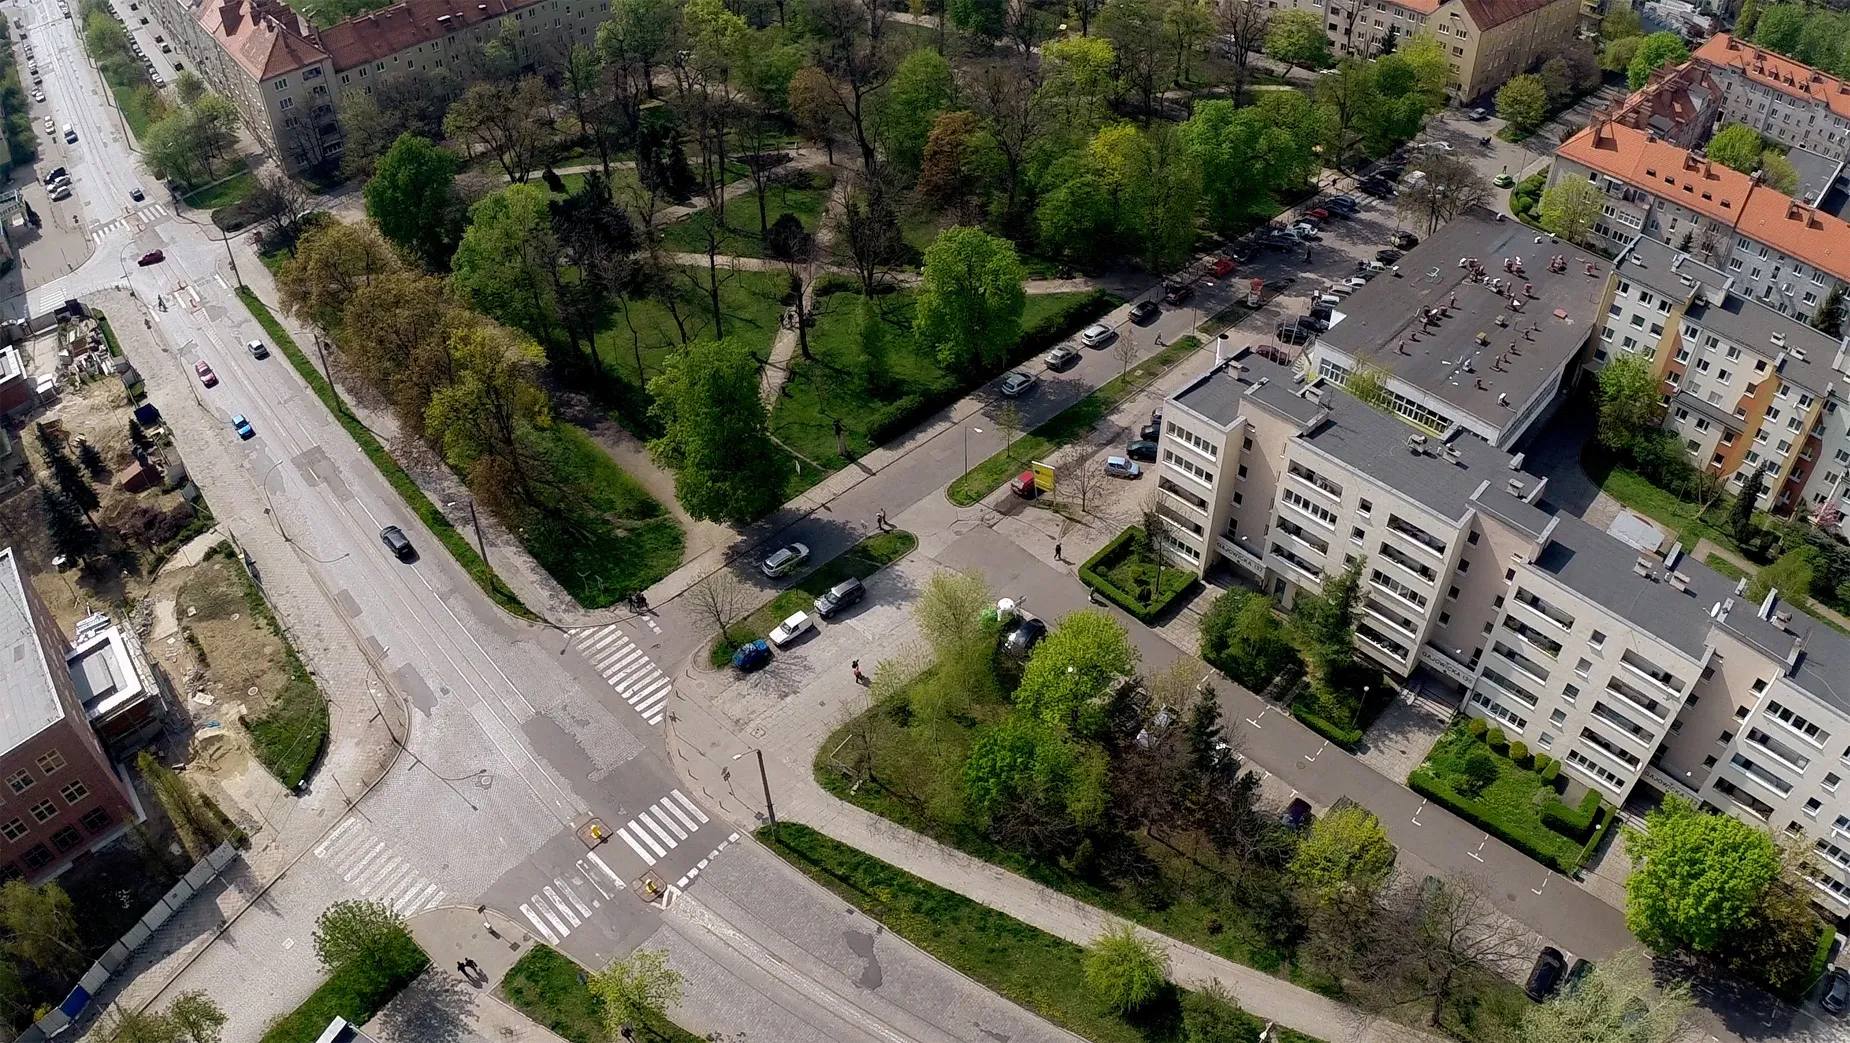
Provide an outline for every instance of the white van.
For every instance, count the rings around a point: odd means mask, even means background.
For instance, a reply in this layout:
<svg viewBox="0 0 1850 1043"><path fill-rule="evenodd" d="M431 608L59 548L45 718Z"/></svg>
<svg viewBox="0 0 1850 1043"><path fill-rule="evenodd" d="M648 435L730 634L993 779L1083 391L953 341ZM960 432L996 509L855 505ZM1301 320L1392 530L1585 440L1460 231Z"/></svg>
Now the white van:
<svg viewBox="0 0 1850 1043"><path fill-rule="evenodd" d="M72 124L66 124L63 129L63 136L65 141L70 144L75 144L78 140L78 136Z"/></svg>

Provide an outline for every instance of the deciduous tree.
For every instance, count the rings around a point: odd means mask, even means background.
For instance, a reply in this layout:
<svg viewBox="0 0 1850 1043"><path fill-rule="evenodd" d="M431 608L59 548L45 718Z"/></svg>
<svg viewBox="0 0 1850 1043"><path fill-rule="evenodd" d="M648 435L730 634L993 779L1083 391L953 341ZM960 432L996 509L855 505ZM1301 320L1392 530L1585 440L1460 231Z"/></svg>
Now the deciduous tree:
<svg viewBox="0 0 1850 1043"><path fill-rule="evenodd" d="M664 1019L669 1009L681 1002L684 990L684 979L681 973L670 966L666 950L640 948L625 959L614 961L604 970L589 976L587 987L601 1001L606 1034L610 1039L625 1037L648 1022Z"/></svg>
<svg viewBox="0 0 1850 1043"><path fill-rule="evenodd" d="M70 898L55 881L34 887L20 879L13 879L0 886L0 932L4 933L6 950L13 956L45 972L62 977L74 977L90 962L83 951L81 937Z"/></svg>
<svg viewBox="0 0 1850 1043"><path fill-rule="evenodd" d="M543 468L528 445L528 431L550 424L550 400L536 381L545 359L540 346L520 332L491 323L474 323L450 331L448 350L455 367L453 380L434 390L425 411L424 428L427 438L440 449L448 463L466 478L477 495L505 515L514 498L530 506L540 502L535 487Z"/></svg>
<svg viewBox="0 0 1850 1043"><path fill-rule="evenodd" d="M446 272L462 234L464 211L454 183L462 164L458 158L427 139L406 134L380 159L364 190L366 212L382 235L433 273Z"/></svg>
<svg viewBox="0 0 1850 1043"><path fill-rule="evenodd" d="M1217 597L1203 617L1200 627L1200 652L1203 659L1225 672L1238 683L1254 690L1264 689L1278 674L1297 662L1297 652L1286 639L1283 626L1267 597L1248 591L1230 590Z"/></svg>
<svg viewBox="0 0 1850 1043"><path fill-rule="evenodd" d="M470 208L470 220L451 262L450 285L459 298L490 317L521 330L543 343L555 343L559 323L556 269L562 251L552 231L550 191L541 185L515 184L482 199Z"/></svg>
<svg viewBox="0 0 1850 1043"><path fill-rule="evenodd" d="M1014 697L1018 711L1057 727L1089 732L1095 725L1096 700L1103 694L1114 677L1129 677L1139 658L1123 628L1109 616L1095 611L1070 612L1032 652Z"/></svg>
<svg viewBox="0 0 1850 1043"><path fill-rule="evenodd" d="M1465 160L1444 154L1428 155L1412 164L1412 170L1425 173L1425 177L1410 184L1405 180L1396 205L1399 210L1425 223L1428 236L1441 224L1451 220L1471 207L1481 205L1489 194L1489 184L1475 168Z"/></svg>
<svg viewBox="0 0 1850 1043"><path fill-rule="evenodd" d="M656 462L675 471L677 497L693 517L737 524L761 517L782 502L792 461L770 438L767 415L759 395L758 363L750 354L731 343L706 341L693 343L669 359L662 372L647 385L655 401L649 413L664 433L649 444Z"/></svg>
<svg viewBox="0 0 1850 1043"><path fill-rule="evenodd" d="M348 224L331 218L301 236L294 256L284 265L277 279L281 303L286 313L330 329L337 328L347 303L359 288L402 269L402 263L377 231L368 223Z"/></svg>
<svg viewBox="0 0 1850 1043"><path fill-rule="evenodd" d="M1659 387L1650 356L1639 352L1619 352L1611 355L1598 375L1598 418L1597 438L1610 449L1629 450L1643 436L1657 429L1662 416L1662 403Z"/></svg>
<svg viewBox="0 0 1850 1043"><path fill-rule="evenodd" d="M1713 160L1743 173L1751 173L1758 168L1764 147L1759 133L1746 125L1738 123L1729 123L1717 130L1711 138L1706 150L1706 155Z"/></svg>
<svg viewBox="0 0 1850 1043"><path fill-rule="evenodd" d="M1340 573L1329 576L1324 582L1321 592L1301 591L1294 602L1286 630L1287 635L1305 659L1316 683L1328 684L1336 673L1352 661L1354 655L1355 609L1365 558L1356 558Z"/></svg>
<svg viewBox="0 0 1850 1043"><path fill-rule="evenodd" d="M1376 816L1361 806L1352 804L1334 808L1315 820L1289 865L1291 881L1317 906L1356 911L1370 905L1391 874L1397 852Z"/></svg>
<svg viewBox="0 0 1850 1043"><path fill-rule="evenodd" d="M1057 729L1014 713L996 724L977 731L961 772L965 798L972 812L985 822L1011 815L1025 805L1034 804L1036 814L1090 826L1106 803L1101 786L1104 776L1103 756L1096 748L1083 748L1063 736Z"/></svg>
<svg viewBox="0 0 1850 1043"><path fill-rule="evenodd" d="M1671 1043L1683 1036L1692 1004L1687 983L1672 981L1659 985L1644 954L1635 949L1623 949L1593 964L1591 971L1572 988L1560 990L1542 1004L1525 1007L1516 1036L1518 1043Z"/></svg>
<svg viewBox="0 0 1850 1043"><path fill-rule="evenodd" d="M1473 882L1458 878L1429 878L1423 885L1402 887L1383 936L1392 941L1391 988L1403 1002L1426 1001L1430 1003L1429 1025L1440 1027L1447 1004L1489 968L1517 963L1529 957L1531 947L1526 929L1501 912Z"/></svg>
<svg viewBox="0 0 1850 1043"><path fill-rule="evenodd" d="M443 120L446 134L489 152L510 182L525 183L535 170L541 151L553 133L547 93L543 82L536 76L527 76L510 89L505 83L479 82L471 84L451 107Z"/></svg>
<svg viewBox="0 0 1850 1043"><path fill-rule="evenodd" d="M1511 78L1496 92L1495 99L1497 114L1508 122L1512 130L1524 134L1532 132L1540 126L1546 115L1550 97L1542 77L1531 74L1524 74Z"/></svg>
<svg viewBox="0 0 1850 1043"><path fill-rule="evenodd" d="M1770 591L1778 590L1782 599L1804 610L1809 610L1811 588L1820 557L1819 551L1811 547L1800 547L1786 552L1773 562L1760 568L1751 579L1747 592L1748 600L1756 602L1763 601Z"/></svg>
<svg viewBox="0 0 1850 1043"><path fill-rule="evenodd" d="M954 103L955 87L949 62L935 50L924 48L912 52L900 61L886 90L881 109L881 135L888 159L904 172L918 172L934 120Z"/></svg>
<svg viewBox="0 0 1850 1043"><path fill-rule="evenodd" d="M1323 68L1329 63L1330 43L1320 16L1311 11L1285 10L1271 17L1264 43L1264 52L1268 58L1284 63L1287 76L1293 67L1300 66L1313 69Z"/></svg>
<svg viewBox="0 0 1850 1043"><path fill-rule="evenodd" d="M1232 102L1237 106L1242 102L1249 77L1250 55L1263 49L1269 31L1270 11L1260 3L1249 0L1231 0L1217 6L1220 32L1231 73Z"/></svg>
<svg viewBox="0 0 1850 1043"><path fill-rule="evenodd" d="M331 972L352 968L380 970L395 963L411 937L403 919L389 905L376 900L354 899L336 902L325 909L317 918L313 938L315 951L324 968Z"/></svg>
<svg viewBox="0 0 1850 1043"><path fill-rule="evenodd" d="M1647 945L1659 949L1681 945L1699 952L1712 952L1748 918L1780 874L1780 855L1769 834L1735 818L1706 811L1672 794L1646 816L1646 830L1625 829L1626 852L1635 867L1626 882L1628 927Z"/></svg>
<svg viewBox="0 0 1850 1043"><path fill-rule="evenodd" d="M1022 284L1026 276L1012 243L971 227L955 226L942 231L925 252L922 281L916 300L914 335L920 345L934 352L946 369L995 368L1018 338L1025 297Z"/></svg>
<svg viewBox="0 0 1850 1043"><path fill-rule="evenodd" d="M1763 181L1774 190L1787 195L1796 195L1801 187L1800 176L1796 168L1787 157L1771 149L1762 153L1760 168Z"/></svg>
<svg viewBox="0 0 1850 1043"><path fill-rule="evenodd" d="M1138 1010L1153 1000L1168 987L1169 960L1167 953L1156 940L1138 934L1134 927L1126 924L1108 930L1087 946L1083 967L1086 983L1102 1004L1114 1013L1125 1014Z"/></svg>
<svg viewBox="0 0 1850 1043"><path fill-rule="evenodd" d="M1648 82L1651 72L1661 66L1680 64L1689 58L1688 47L1677 33L1665 31L1650 34L1639 44L1638 49L1626 67L1628 86L1634 91L1639 90Z"/></svg>
<svg viewBox="0 0 1850 1043"><path fill-rule="evenodd" d="M1115 55L1118 79L1123 89L1135 97L1139 111L1147 117L1153 115L1160 67L1165 54L1161 6L1154 0L1107 0L1100 12L1099 25L1102 34L1109 42Z"/></svg>
<svg viewBox="0 0 1850 1043"><path fill-rule="evenodd" d="M1584 243L1586 237L1599 217L1604 203L1604 194L1594 185L1580 178L1565 178L1543 192L1539 204L1540 220L1544 228L1560 238L1573 243Z"/></svg>

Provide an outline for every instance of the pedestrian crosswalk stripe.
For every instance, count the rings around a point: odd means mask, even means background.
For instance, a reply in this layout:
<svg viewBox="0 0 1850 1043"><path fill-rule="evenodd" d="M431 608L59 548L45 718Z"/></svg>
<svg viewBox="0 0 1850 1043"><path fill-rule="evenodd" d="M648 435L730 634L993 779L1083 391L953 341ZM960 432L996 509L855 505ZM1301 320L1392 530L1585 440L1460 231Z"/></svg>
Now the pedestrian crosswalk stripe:
<svg viewBox="0 0 1850 1043"><path fill-rule="evenodd" d="M524 903L519 906L521 911L541 935L546 938L548 944L557 945L560 940L539 918L528 904Z"/></svg>
<svg viewBox="0 0 1850 1043"><path fill-rule="evenodd" d="M555 876L554 883L560 890L587 920L592 914L592 908L588 906L584 902L571 887L562 880Z"/></svg>
<svg viewBox="0 0 1850 1043"><path fill-rule="evenodd" d="M633 821L618 831L628 836L633 836L651 849L657 858L665 856L667 850L658 843L651 835ZM655 861L651 859L651 864Z"/></svg>
<svg viewBox="0 0 1850 1043"><path fill-rule="evenodd" d="M678 840L686 840L692 830L683 830L680 825L673 820L666 810L666 801L658 803L653 809L656 818L671 831L676 834Z"/></svg>
<svg viewBox="0 0 1850 1043"><path fill-rule="evenodd" d="M363 897L374 898L404 915L411 915L435 907L447 894L431 879L418 871L415 861L401 854L371 832L355 815L344 820L326 835L312 850L317 859L324 861Z"/></svg>
<svg viewBox="0 0 1850 1043"><path fill-rule="evenodd" d="M709 821L708 816L701 812L697 806L678 789L674 789L670 794L703 824Z"/></svg>
<svg viewBox="0 0 1850 1043"><path fill-rule="evenodd" d="M629 835L626 827L617 829L617 834L634 850L637 855L643 859L646 865L653 866L657 859L649 854L638 842Z"/></svg>
<svg viewBox="0 0 1850 1043"><path fill-rule="evenodd" d="M541 914L552 926L561 939L567 935L569 931L555 913L550 906L536 900L535 904Z"/></svg>
<svg viewBox="0 0 1850 1043"><path fill-rule="evenodd" d="M699 828L673 801L663 800L660 805L674 815L685 826L690 834Z"/></svg>
<svg viewBox="0 0 1850 1043"><path fill-rule="evenodd" d="M673 681L615 623L604 627L579 633L573 640L580 652L606 682L650 725L660 724L666 716L668 700L673 691Z"/></svg>
<svg viewBox="0 0 1850 1043"><path fill-rule="evenodd" d="M663 840L667 847L672 848L677 844L676 840L670 838L667 831L645 812L637 817L636 821L640 821Z"/></svg>
<svg viewBox="0 0 1850 1043"><path fill-rule="evenodd" d="M551 886L542 887L542 892L565 919L574 928L580 926L583 922L558 896Z"/></svg>

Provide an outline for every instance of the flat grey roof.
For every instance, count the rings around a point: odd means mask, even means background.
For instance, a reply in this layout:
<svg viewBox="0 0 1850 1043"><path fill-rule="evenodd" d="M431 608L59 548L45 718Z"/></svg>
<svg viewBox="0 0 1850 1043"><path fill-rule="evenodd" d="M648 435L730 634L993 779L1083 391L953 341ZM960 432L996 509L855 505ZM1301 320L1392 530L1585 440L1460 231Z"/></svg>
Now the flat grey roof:
<svg viewBox="0 0 1850 1043"><path fill-rule="evenodd" d="M1697 578L1721 580L1732 597L1732 582L1685 556L1675 568L1693 579L1689 591L1679 591L1661 578L1663 561L1657 558L1659 581L1651 581L1632 571L1640 555L1637 550L1575 516L1560 511L1551 541L1534 564L1573 590L1696 659L1704 655L1712 622L1707 612L1720 597L1699 592ZM1743 610L1752 617L1752 605Z"/></svg>
<svg viewBox="0 0 1850 1043"><path fill-rule="evenodd" d="M1388 371L1400 380L1499 430L1513 418L1513 408L1529 400L1589 338L1611 262L1512 220L1497 222L1489 211L1477 208L1445 225L1400 261L1398 274L1385 273L1351 296L1343 307L1347 317L1320 336L1322 344ZM1490 277L1514 281L1514 291L1520 295L1526 282L1534 285L1519 314L1486 284L1469 281L1460 260L1478 258ZM1450 307L1448 316L1421 333L1421 308ZM1519 276L1503 271L1504 258L1521 257L1525 272ZM1548 272L1548 257L1559 254L1568 258L1565 272ZM1514 342L1518 349L1501 371L1492 365ZM1532 325L1540 326L1528 340L1523 333ZM1500 328L1495 321L1501 314L1510 324ZM1507 395L1511 406L1501 406L1498 395ZM1586 275L1586 264L1593 263L1595 275ZM1488 345L1477 343L1479 333L1486 335ZM1406 355L1396 351L1404 340Z"/></svg>
<svg viewBox="0 0 1850 1043"><path fill-rule="evenodd" d="M63 658L49 656L36 631L25 590L26 579L11 548L0 548L0 754L13 749L64 717L64 707L53 684L52 669L64 670ZM61 636L53 635L52 640L61 646Z"/></svg>
<svg viewBox="0 0 1850 1043"><path fill-rule="evenodd" d="M1553 515L1547 510L1511 494L1505 485L1498 484L1493 480L1492 484L1474 497L1472 503L1480 509L1532 538L1539 538L1548 528ZM1526 475L1520 475L1526 481L1533 481Z"/></svg>
<svg viewBox="0 0 1850 1043"><path fill-rule="evenodd" d="M1710 404L1683 391L1679 390L1670 403L1674 407L1683 407L1700 414L1729 428L1738 429L1744 424L1743 420L1734 417L1724 409Z"/></svg>
<svg viewBox="0 0 1850 1043"><path fill-rule="evenodd" d="M1646 236L1640 236L1619 256L1619 275L1629 282L1640 283L1653 290L1679 301L1686 300L1699 287L1723 287L1730 279L1727 273L1663 242Z"/></svg>
<svg viewBox="0 0 1850 1043"><path fill-rule="evenodd" d="M1781 379L1795 384L1817 395L1823 395L1825 387L1840 376L1831 368L1841 342L1823 334L1798 317L1784 315L1731 291L1720 305L1698 302L1685 312L1689 321L1713 330L1719 335L1774 358L1783 352L1787 358L1780 370ZM1783 338L1783 345L1774 344L1772 338L1777 333Z"/></svg>
<svg viewBox="0 0 1850 1043"><path fill-rule="evenodd" d="M1787 149L1786 157L1798 173L1800 181L1800 189L1790 194L1795 198L1809 202L1816 201L1834 184L1840 163L1821 154L1797 147Z"/></svg>

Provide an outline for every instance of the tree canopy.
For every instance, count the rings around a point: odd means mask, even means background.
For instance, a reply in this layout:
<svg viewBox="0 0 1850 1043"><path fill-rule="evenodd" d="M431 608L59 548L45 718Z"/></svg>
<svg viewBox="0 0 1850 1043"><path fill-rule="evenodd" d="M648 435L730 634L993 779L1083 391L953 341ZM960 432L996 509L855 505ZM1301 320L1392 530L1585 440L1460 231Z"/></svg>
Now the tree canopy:
<svg viewBox="0 0 1850 1043"><path fill-rule="evenodd" d="M668 359L661 374L648 383L654 402L650 413L664 433L649 444L654 459L675 472L677 497L693 517L710 520L741 523L761 516L783 501L783 490L792 468L791 459L770 440L767 415L759 395L758 366L749 354L728 342L692 343Z"/></svg>
<svg viewBox="0 0 1850 1043"><path fill-rule="evenodd" d="M1056 728L1083 729L1113 678L1131 676L1139 657L1122 626L1103 612L1084 610L1068 614L1033 650L1014 696L1017 710Z"/></svg>
<svg viewBox="0 0 1850 1043"><path fill-rule="evenodd" d="M1019 336L1021 314L1025 306L1024 272L1013 243L971 227L955 226L942 231L926 251L922 279L915 310L914 333L919 342L933 350L947 370L976 366L994 368Z"/></svg>
<svg viewBox="0 0 1850 1043"><path fill-rule="evenodd" d="M429 139L408 134L401 137L378 162L373 176L364 187L367 216L374 222L382 235L435 274L446 271L461 236L464 213L454 183L462 162L451 153L434 145Z"/></svg>
<svg viewBox="0 0 1850 1043"><path fill-rule="evenodd" d="M1626 882L1628 927L1647 945L1659 949L1684 945L1698 952L1714 952L1753 912L1769 888L1780 878L1781 864L1778 850L1769 833L1732 817L1708 812L1673 794L1647 815L1645 830L1625 830L1626 851L1635 867Z"/></svg>

